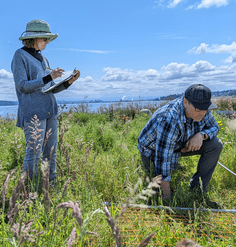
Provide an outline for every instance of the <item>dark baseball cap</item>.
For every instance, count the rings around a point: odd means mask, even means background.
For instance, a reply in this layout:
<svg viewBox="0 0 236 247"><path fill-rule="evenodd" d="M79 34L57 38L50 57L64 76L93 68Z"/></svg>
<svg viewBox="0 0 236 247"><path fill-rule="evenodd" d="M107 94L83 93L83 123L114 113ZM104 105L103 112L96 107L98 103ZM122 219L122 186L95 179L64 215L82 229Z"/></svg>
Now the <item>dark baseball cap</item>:
<svg viewBox="0 0 236 247"><path fill-rule="evenodd" d="M208 110L211 105L212 105L211 98L211 90L207 87L202 84L194 84L192 85L186 89L184 97L197 109L202 110Z"/></svg>

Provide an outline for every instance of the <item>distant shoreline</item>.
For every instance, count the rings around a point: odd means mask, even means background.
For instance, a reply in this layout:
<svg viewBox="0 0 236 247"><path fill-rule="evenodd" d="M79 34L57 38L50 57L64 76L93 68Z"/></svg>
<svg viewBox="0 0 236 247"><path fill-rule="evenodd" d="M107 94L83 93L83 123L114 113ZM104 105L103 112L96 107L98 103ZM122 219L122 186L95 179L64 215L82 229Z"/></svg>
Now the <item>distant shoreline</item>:
<svg viewBox="0 0 236 247"><path fill-rule="evenodd" d="M60 104L72 104L91 103L103 103L105 104L113 102L118 102L116 103L123 102L132 102L151 101L158 101L173 100L176 98L183 96L183 92L182 94L172 94L167 96L163 96L152 99L140 99L142 98L135 100L101 100L97 99L93 100L57 100L57 103ZM231 90L233 89L229 90L219 91L212 92L212 99L216 99L220 97L236 97L236 90ZM0 106L5 106L18 105L18 101L12 101L0 100Z"/></svg>
<svg viewBox="0 0 236 247"><path fill-rule="evenodd" d="M104 103L104 104L116 102L114 103L134 102L147 101L161 101L163 100L151 99L141 99L137 100L110 100L106 101L100 100L79 100L77 101L73 100L69 101L65 100L57 100L57 103L60 104L72 104L89 103ZM4 101L0 100L0 106L5 106L18 105L18 101Z"/></svg>

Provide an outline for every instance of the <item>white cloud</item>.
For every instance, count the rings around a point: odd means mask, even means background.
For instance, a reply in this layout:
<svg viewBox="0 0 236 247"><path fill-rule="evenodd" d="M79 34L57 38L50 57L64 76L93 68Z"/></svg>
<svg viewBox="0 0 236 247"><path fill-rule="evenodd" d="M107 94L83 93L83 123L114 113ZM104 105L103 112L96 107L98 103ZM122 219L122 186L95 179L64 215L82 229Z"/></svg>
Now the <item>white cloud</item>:
<svg viewBox="0 0 236 247"><path fill-rule="evenodd" d="M106 73L107 74L100 79L103 81L125 81L132 80L133 73L131 72L133 71L129 71L126 69L122 71L120 68L111 68L107 67L109 68L104 68L104 70Z"/></svg>
<svg viewBox="0 0 236 247"><path fill-rule="evenodd" d="M197 7L198 9L203 8L209 8L214 6L218 7L225 6L229 3L229 0L202 0L202 1Z"/></svg>
<svg viewBox="0 0 236 247"><path fill-rule="evenodd" d="M79 78L78 81L81 82L92 82L95 80L90 76L88 76L84 78Z"/></svg>
<svg viewBox="0 0 236 247"><path fill-rule="evenodd" d="M4 69L0 69L0 85L1 89L0 94L0 100L16 100L15 87L13 79L13 77L12 73L9 72Z"/></svg>
<svg viewBox="0 0 236 247"><path fill-rule="evenodd" d="M235 63L236 61L236 53L234 53L224 61L227 63Z"/></svg>
<svg viewBox="0 0 236 247"><path fill-rule="evenodd" d="M195 47L188 51L190 53L200 54L209 53L231 53L236 51L236 42L234 42L230 45L224 45L226 44L220 45L215 45L209 46L208 44L202 43L201 44L199 47Z"/></svg>
<svg viewBox="0 0 236 247"><path fill-rule="evenodd" d="M218 67L211 64L207 61L200 60L193 64L177 63L171 63L163 67L159 70L152 68L145 70L134 71L134 70L109 67L104 68L104 75L100 78L95 80L91 75L83 78L79 78L75 83L66 90L55 95L57 99L74 100L83 100L85 96L95 99L110 97L121 97L125 95L127 99L130 97L148 97L152 98L177 93L181 93L189 86L194 83L202 83L209 87L212 91L230 89L235 89L236 67L236 63ZM13 80L10 73L5 70L1 70L0 73L8 76L0 77L0 84L2 89L0 92L0 100L16 100L15 90ZM236 54L230 58L231 62L236 60ZM67 71L64 76L68 76L71 72Z"/></svg>
<svg viewBox="0 0 236 247"><path fill-rule="evenodd" d="M236 75L235 66L227 66L217 67L212 65L206 61L199 61L194 64L190 65L186 64L171 63L168 65L162 67L161 71L159 71L152 69L134 72L134 71L123 70L120 68L107 68L104 70L106 73L102 78L103 81L111 85L113 89L117 89L117 92L121 92L125 95L135 95L135 92L145 96L152 95L166 95L171 93L182 92L188 86L194 83L202 83L212 87L216 90L223 85L225 87L230 86L228 87L234 86L233 80Z"/></svg>
<svg viewBox="0 0 236 247"><path fill-rule="evenodd" d="M96 50L81 50L83 49L77 51L82 52L87 52L91 53L104 54L112 53L115 51L110 51Z"/></svg>
<svg viewBox="0 0 236 247"><path fill-rule="evenodd" d="M155 2L154 0L155 7L164 7L173 8L180 4L182 2L188 2L192 4L190 6L186 8L187 10L192 9L197 9L214 7L214 6L218 7L225 6L228 4L229 4L230 0L201 0L200 4L199 1L195 0L195 2L191 0L156 0Z"/></svg>
<svg viewBox="0 0 236 247"><path fill-rule="evenodd" d="M179 3L183 1L184 0L173 0L168 6L169 8L173 8L177 6Z"/></svg>
<svg viewBox="0 0 236 247"><path fill-rule="evenodd" d="M9 79L9 78L13 78L13 77L12 73L8 72L4 69L0 69L0 78Z"/></svg>
<svg viewBox="0 0 236 247"><path fill-rule="evenodd" d="M207 48L209 45L204 43L200 43L202 44L198 47L195 47L188 51L189 53L202 54L206 53L207 52Z"/></svg>
<svg viewBox="0 0 236 247"><path fill-rule="evenodd" d="M155 4L154 8L159 7L163 7L164 5L166 0L155 0L154 3Z"/></svg>
<svg viewBox="0 0 236 247"><path fill-rule="evenodd" d="M55 50L65 51L80 52L86 52L90 53L103 54L113 53L116 51L110 51L100 50L84 49L68 48L58 48L54 49L51 50Z"/></svg>
<svg viewBox="0 0 236 247"><path fill-rule="evenodd" d="M176 33L159 33L157 34L159 39L187 39L187 37L182 36Z"/></svg>

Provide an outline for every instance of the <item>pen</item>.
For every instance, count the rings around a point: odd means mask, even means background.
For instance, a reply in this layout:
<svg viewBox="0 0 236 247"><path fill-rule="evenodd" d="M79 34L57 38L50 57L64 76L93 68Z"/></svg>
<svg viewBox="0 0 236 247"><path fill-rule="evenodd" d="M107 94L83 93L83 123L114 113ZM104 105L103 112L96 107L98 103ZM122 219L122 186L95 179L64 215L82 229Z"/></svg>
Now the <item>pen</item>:
<svg viewBox="0 0 236 247"><path fill-rule="evenodd" d="M77 67L75 67L73 73L74 78L77 74L76 68ZM75 70L76 72L74 73Z"/></svg>
<svg viewBox="0 0 236 247"><path fill-rule="evenodd" d="M54 70L48 67L46 67L44 68L52 71Z"/></svg>

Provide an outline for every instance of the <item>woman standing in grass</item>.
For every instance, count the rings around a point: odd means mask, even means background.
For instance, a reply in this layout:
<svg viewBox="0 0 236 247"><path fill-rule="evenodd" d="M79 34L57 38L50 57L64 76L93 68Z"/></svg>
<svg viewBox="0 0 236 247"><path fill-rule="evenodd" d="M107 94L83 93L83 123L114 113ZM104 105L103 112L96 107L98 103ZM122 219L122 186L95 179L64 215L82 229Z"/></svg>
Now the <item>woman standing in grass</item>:
<svg viewBox="0 0 236 247"><path fill-rule="evenodd" d="M26 149L23 166L23 171L29 171L29 175L31 179L37 176L38 163L42 151L43 155L43 161L45 160L49 161L50 173L49 177L50 181L53 181L55 177L56 167L56 153L58 134L58 122L57 118L58 112L58 106L54 94L68 88L74 81L78 79L80 75L80 71L75 71L76 75L56 88L52 91L47 93L43 93L46 89L55 84L54 80L62 76L64 70L60 68L53 70L51 70L47 60L41 53L49 43L58 37L58 34L51 33L48 23L41 20L34 20L27 23L26 30L19 39L21 40L24 46L16 51L13 58L11 66L14 78L16 91L19 103L18 109L17 124L18 127L23 127L26 141Z"/></svg>

